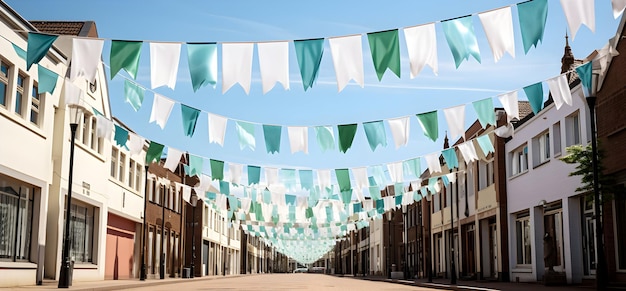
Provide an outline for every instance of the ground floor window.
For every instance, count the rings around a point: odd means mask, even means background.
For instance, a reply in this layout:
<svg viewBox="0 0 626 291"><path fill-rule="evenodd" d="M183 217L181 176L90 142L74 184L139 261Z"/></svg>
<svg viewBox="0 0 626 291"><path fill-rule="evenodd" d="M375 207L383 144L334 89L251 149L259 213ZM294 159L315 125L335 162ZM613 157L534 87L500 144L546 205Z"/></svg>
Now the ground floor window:
<svg viewBox="0 0 626 291"><path fill-rule="evenodd" d="M516 224L516 238L517 260L517 265L529 265L532 263L531 246L531 241L530 237L531 231L529 216L529 212L525 212L517 215Z"/></svg>
<svg viewBox="0 0 626 291"><path fill-rule="evenodd" d="M78 202L73 201L71 205L70 235L71 243L70 257L71 257L73 261L83 263L93 263L94 227L94 219L95 207Z"/></svg>
<svg viewBox="0 0 626 291"><path fill-rule="evenodd" d="M32 235L33 205L35 188L29 186L21 183L0 177L0 260L5 261L30 261L30 244Z"/></svg>
<svg viewBox="0 0 626 291"><path fill-rule="evenodd" d="M615 200L616 212L616 222L617 238L626 238L626 188L624 184L623 184L618 187L618 191L616 191ZM618 268L623 270L626 269L626 239L617 239Z"/></svg>

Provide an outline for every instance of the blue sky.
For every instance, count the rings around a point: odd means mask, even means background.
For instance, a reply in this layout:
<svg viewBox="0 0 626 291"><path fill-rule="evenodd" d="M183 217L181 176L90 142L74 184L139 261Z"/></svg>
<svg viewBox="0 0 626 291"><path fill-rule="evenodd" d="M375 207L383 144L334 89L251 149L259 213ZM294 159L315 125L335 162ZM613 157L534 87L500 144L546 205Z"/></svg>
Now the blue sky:
<svg viewBox="0 0 626 291"><path fill-rule="evenodd" d="M441 149L447 125L441 111L439 118L441 134L436 142L429 141L423 134L415 117L411 119L410 140L408 146L395 149L390 131L387 131L387 147L370 151L362 126L363 122L390 119L469 103L523 87L559 75L567 25L559 0L550 0L547 26L542 43L524 55L517 19L517 9L513 8L516 54L515 60L507 54L496 64L476 13L514 4L522 1L474 1L458 0L424 1L317 1L308 4L297 1L69 1L38 1L7 0L8 4L28 20L92 20L96 22L100 37L106 39L103 55L104 63L109 63L110 39L155 41L204 42L288 40L363 34L365 89L353 83L338 94L329 46L327 40L317 83L306 92L302 89L294 48L290 44L290 91L284 91L280 85L264 95L262 91L256 51L254 56L250 94L246 95L238 85L222 95L219 76L217 88L204 87L194 94L192 90L186 61L186 48L182 49L176 89L160 88L147 91L142 109L136 113L123 99L123 79L119 76L108 82L112 113L141 136L201 156L235 163L282 168L328 169L357 167L384 164L418 157ZM152 101L152 91L196 108L231 118L255 123L289 126L309 126L360 123L352 148L345 154L338 151L322 153L317 144L313 130L309 130L309 154L290 152L287 130L283 129L281 152L277 154L266 154L261 125L256 128L257 150L240 150L233 123L229 121L224 148L208 142L207 115L202 113L193 138L183 136L179 107L175 106L165 129L148 123ZM387 71L381 82L376 79L365 33L400 28L447 19L472 14L483 63L470 59L456 69L440 25L436 24L438 44L439 75L435 76L427 66L416 79L409 79L409 65L403 34L400 33L402 63L402 79ZM570 41L575 57L581 59L595 49L599 49L615 34L619 19L614 21L610 1L596 1L596 32L592 33L587 27L581 27L575 39ZM149 47L144 43L137 80L143 87L150 88ZM470 104L466 110L466 128L477 118Z"/></svg>

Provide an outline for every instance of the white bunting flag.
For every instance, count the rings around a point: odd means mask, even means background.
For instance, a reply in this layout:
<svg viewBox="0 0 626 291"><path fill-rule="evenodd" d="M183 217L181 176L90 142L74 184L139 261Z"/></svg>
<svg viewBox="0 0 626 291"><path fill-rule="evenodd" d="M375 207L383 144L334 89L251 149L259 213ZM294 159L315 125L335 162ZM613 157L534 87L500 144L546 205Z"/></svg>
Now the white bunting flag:
<svg viewBox="0 0 626 291"><path fill-rule="evenodd" d="M445 175L448 180L451 184L455 184L457 180L457 176L456 173L449 173Z"/></svg>
<svg viewBox="0 0 626 291"><path fill-rule="evenodd" d="M406 146L408 142L410 129L410 120L408 116L394 119L387 120L395 143L396 149L402 146Z"/></svg>
<svg viewBox="0 0 626 291"><path fill-rule="evenodd" d="M74 38L72 42L72 56L70 72L70 80L74 81L79 77L83 77L90 82L93 83L96 77L98 68L101 63L101 58L104 41L103 39L84 38Z"/></svg>
<svg viewBox="0 0 626 291"><path fill-rule="evenodd" d="M290 144L292 154L301 151L308 155L308 127L293 127L289 126L288 129L288 133Z"/></svg>
<svg viewBox="0 0 626 291"><path fill-rule="evenodd" d="M270 186L278 183L278 169L276 168L265 167L264 169L266 181L267 185Z"/></svg>
<svg viewBox="0 0 626 291"><path fill-rule="evenodd" d="M568 23L568 26L572 35L572 40L574 40L577 32L581 25L584 24L593 32L595 32L595 0L579 0L575 1L569 0L561 0L561 4Z"/></svg>
<svg viewBox="0 0 626 291"><path fill-rule="evenodd" d="M151 77L151 88L154 89L165 85L173 90L175 89L180 58L181 43L166 43L150 42L150 55Z"/></svg>
<svg viewBox="0 0 626 291"><path fill-rule="evenodd" d="M572 97L567 78L565 74L558 75L559 76L546 80L557 110L559 110L564 103L570 106L572 105Z"/></svg>
<svg viewBox="0 0 626 291"><path fill-rule="evenodd" d="M289 90L289 51L288 42L273 42L257 43L260 70L264 94L270 91L275 86L276 82L280 82L285 90Z"/></svg>
<svg viewBox="0 0 626 291"><path fill-rule="evenodd" d="M466 142L459 145L458 147L466 163L469 163L475 160L476 160L480 159L478 157L474 146L472 140Z"/></svg>
<svg viewBox="0 0 626 291"><path fill-rule="evenodd" d="M65 104L68 105L79 105L84 103L83 98L83 90L76 86L73 82L66 78L64 84L64 96Z"/></svg>
<svg viewBox="0 0 626 291"><path fill-rule="evenodd" d="M140 154L142 152L145 141L145 139L131 132L129 132L129 139L127 143L126 144L129 149L131 155L136 156Z"/></svg>
<svg viewBox="0 0 626 291"><path fill-rule="evenodd" d="M321 191L324 191L325 188L329 188L331 185L331 177L330 170L317 170L317 180Z"/></svg>
<svg viewBox="0 0 626 291"><path fill-rule="evenodd" d="M168 147L167 157L164 166L166 168L173 172L175 172L175 171L179 164L182 156L183 152L178 150L171 147Z"/></svg>
<svg viewBox="0 0 626 291"><path fill-rule="evenodd" d="M346 36L342 37L329 38L329 42L335 71L337 80L338 89L339 93L343 90L350 80L353 80L362 87L364 87L363 57L361 35Z"/></svg>
<svg viewBox="0 0 626 291"><path fill-rule="evenodd" d="M453 107L447 108L443 110L446 120L448 124L448 128L450 132L450 139L455 140L459 136L463 137L464 140L465 138L464 134L465 130L465 104Z"/></svg>
<svg viewBox="0 0 626 291"><path fill-rule="evenodd" d="M518 120L519 120L519 112L518 99L518 95L517 91L514 91L499 95L498 96L499 100L503 106L504 109L507 114L507 119L510 123L514 118Z"/></svg>
<svg viewBox="0 0 626 291"><path fill-rule="evenodd" d="M410 75L411 79L417 77L424 67L426 65L430 66L434 74L438 76L438 62L435 27L434 23L417 26L404 28L404 32L410 64Z"/></svg>
<svg viewBox="0 0 626 291"><path fill-rule="evenodd" d="M515 49L512 14L510 5L503 8L482 13L478 15L484 28L487 38L493 53L494 59L496 63L501 59L505 52L507 52L515 59Z"/></svg>
<svg viewBox="0 0 626 291"><path fill-rule="evenodd" d="M109 140L111 140L114 124L113 122L102 115L97 115L96 120L97 127L96 132L97 132L97 136L103 138L108 141Z"/></svg>
<svg viewBox="0 0 626 291"><path fill-rule="evenodd" d="M226 92L235 84L239 83L244 90L246 94L249 94L251 79L254 43L222 43L222 93Z"/></svg>
<svg viewBox="0 0 626 291"><path fill-rule="evenodd" d="M180 184L176 183L178 189L179 188L178 186L182 187L182 195L185 202L190 203L191 194L191 190L192 190L190 186L184 184Z"/></svg>
<svg viewBox="0 0 626 291"><path fill-rule="evenodd" d="M358 191L360 189L365 189L369 187L368 177L367 172L367 168L365 167L360 167L358 168L352 168L352 173L355 179L355 183L354 187L357 189L357 193Z"/></svg>
<svg viewBox="0 0 626 291"><path fill-rule="evenodd" d="M224 117L214 114L208 113L209 138L209 143L216 143L222 146L224 145L225 132L228 119Z"/></svg>
<svg viewBox="0 0 626 291"><path fill-rule="evenodd" d="M626 0L612 0L612 5L614 18L617 19L623 12L626 7Z"/></svg>
<svg viewBox="0 0 626 291"><path fill-rule="evenodd" d="M435 173L440 172L442 171L439 159L440 152L435 152L437 153L433 153L423 156L426 160L428 167L429 173L431 174Z"/></svg>
<svg viewBox="0 0 626 291"><path fill-rule="evenodd" d="M230 182L234 184L241 184L241 180L243 169L243 164L229 163Z"/></svg>
<svg viewBox="0 0 626 291"><path fill-rule="evenodd" d="M512 124L511 123L507 123L506 125L499 127L494 130L494 133L499 137L504 138L508 138L513 136L514 134L514 128Z"/></svg>
<svg viewBox="0 0 626 291"><path fill-rule="evenodd" d="M387 164L387 166L389 173L391 179L393 183L399 183L403 182L403 163L401 162L394 162L396 163L391 163Z"/></svg>
<svg viewBox="0 0 626 291"><path fill-rule="evenodd" d="M149 123L156 122L163 130L165 126L170 115L172 109L174 105L174 101L173 101L158 94L154 94L153 103Z"/></svg>

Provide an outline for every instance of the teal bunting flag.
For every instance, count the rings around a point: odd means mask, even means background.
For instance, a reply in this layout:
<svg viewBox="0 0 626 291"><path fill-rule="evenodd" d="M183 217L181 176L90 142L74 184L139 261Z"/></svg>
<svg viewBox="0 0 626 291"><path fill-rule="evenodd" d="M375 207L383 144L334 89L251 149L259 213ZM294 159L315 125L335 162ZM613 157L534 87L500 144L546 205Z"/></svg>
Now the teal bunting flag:
<svg viewBox="0 0 626 291"><path fill-rule="evenodd" d="M351 204L353 205L353 213L360 213L362 210L362 205L359 201L359 203L355 203Z"/></svg>
<svg viewBox="0 0 626 291"><path fill-rule="evenodd" d="M189 137L192 137L195 131L196 123L197 125L197 120L200 114L200 110L190 107L181 103L181 107L182 121L183 126L184 134Z"/></svg>
<svg viewBox="0 0 626 291"><path fill-rule="evenodd" d="M548 0L533 0L531 1L527 1L517 4L518 15L519 17L520 28L525 54L527 54L529 50L533 45L536 47L539 41L542 41L548 14Z"/></svg>
<svg viewBox="0 0 626 291"><path fill-rule="evenodd" d="M588 62L580 66L576 67L576 71L580 79L584 89L585 89L585 96L589 96L591 91L592 83L592 62Z"/></svg>
<svg viewBox="0 0 626 291"><path fill-rule="evenodd" d="M396 206L401 205L403 197L403 194L396 194L394 197L394 202ZM397 191L396 193L398 193Z"/></svg>
<svg viewBox="0 0 626 291"><path fill-rule="evenodd" d="M481 135L476 139L485 156L489 154L490 153L495 153L495 149L489 135Z"/></svg>
<svg viewBox="0 0 626 291"><path fill-rule="evenodd" d="M254 124L246 122L240 121L236 121L236 131L238 135L239 139L239 145L241 150L247 147L254 151L256 144L254 133Z"/></svg>
<svg viewBox="0 0 626 291"><path fill-rule="evenodd" d="M380 145L386 148L387 144L386 134L383 121L375 121L371 122L363 123L364 130L370 147L373 152L379 144Z"/></svg>
<svg viewBox="0 0 626 291"><path fill-rule="evenodd" d="M189 166L185 168L186 170L186 174L189 176L196 176L200 177L202 173L204 160L203 157L193 155L189 154Z"/></svg>
<svg viewBox="0 0 626 291"><path fill-rule="evenodd" d="M25 61L26 61L27 55L26 51L21 48L18 46L12 43L12 45L17 55Z"/></svg>
<svg viewBox="0 0 626 291"><path fill-rule="evenodd" d="M38 64L38 79L39 83L38 92L40 94L48 92L52 95L55 90L58 78L58 74Z"/></svg>
<svg viewBox="0 0 626 291"><path fill-rule="evenodd" d="M482 128L486 128L490 124L496 126L496 119L494 107L492 98L486 98L486 99L475 101L472 103L475 110L478 116L478 119L482 127Z"/></svg>
<svg viewBox="0 0 626 291"><path fill-rule="evenodd" d="M263 129L267 153L279 153L280 149L281 136L282 128L281 126L271 125L263 125Z"/></svg>
<svg viewBox="0 0 626 291"><path fill-rule="evenodd" d="M387 68L389 68L399 79L401 75L400 54L398 29L394 29L386 31L370 33L367 34L371 53L374 65L379 80L380 82Z"/></svg>
<svg viewBox="0 0 626 291"><path fill-rule="evenodd" d="M136 79L143 41L139 41L111 40L110 59L110 78L113 79L122 68L134 79Z"/></svg>
<svg viewBox="0 0 626 291"><path fill-rule="evenodd" d="M210 159L211 175L212 179L215 180L223 180L224 176L224 162L219 160Z"/></svg>
<svg viewBox="0 0 626 291"><path fill-rule="evenodd" d="M146 164L149 164L153 162L153 161L157 161L158 162L162 154L164 147L164 145L151 141L148 149L146 155Z"/></svg>
<svg viewBox="0 0 626 291"><path fill-rule="evenodd" d="M239 202L237 197L235 196L228 196L228 201L229 211L232 212L236 211L239 207Z"/></svg>
<svg viewBox="0 0 626 291"><path fill-rule="evenodd" d="M433 178L429 178L428 183L428 190L429 190L431 194L436 194L437 190L436 192L435 184L437 183L438 179L439 178L435 177Z"/></svg>
<svg viewBox="0 0 626 291"><path fill-rule="evenodd" d="M27 52L26 61L27 65L26 67L28 71L32 65L39 62L47 53L54 42L58 37L58 35L54 35L44 34L33 32L28 32L27 48Z"/></svg>
<svg viewBox="0 0 626 291"><path fill-rule="evenodd" d="M442 177L441 175L441 178L443 182L444 185L449 185L450 183L449 179L448 179L447 175L443 175Z"/></svg>
<svg viewBox="0 0 626 291"><path fill-rule="evenodd" d="M342 190L341 193L341 197L340 195L341 201L345 204L347 204L351 202L352 193L352 189L347 189L349 190Z"/></svg>
<svg viewBox="0 0 626 291"><path fill-rule="evenodd" d="M296 185L296 171L293 169L286 169L282 168L284 169L280 169L280 173L284 186L288 189L294 189Z"/></svg>
<svg viewBox="0 0 626 291"><path fill-rule="evenodd" d="M132 106L135 111L137 111L140 109L143 102L145 89L132 82L128 81L130 80L125 80L125 85L124 90L126 101L127 102Z"/></svg>
<svg viewBox="0 0 626 291"><path fill-rule="evenodd" d="M416 115L423 131L425 136L429 138L433 141L436 141L438 137L438 120L437 111L430 111L432 112L422 113Z"/></svg>
<svg viewBox="0 0 626 291"><path fill-rule="evenodd" d="M202 87L209 85L216 86L217 82L217 43L187 43L188 63L193 90L195 92Z"/></svg>
<svg viewBox="0 0 626 291"><path fill-rule="evenodd" d="M220 189L220 193L224 194L225 195L230 195L230 183L227 181L220 180L219 183Z"/></svg>
<svg viewBox="0 0 626 291"><path fill-rule="evenodd" d="M303 86L305 91L313 86L314 83L317 78L322 58L324 47L324 38L319 39L301 40L294 40L294 45L302 80Z"/></svg>
<svg viewBox="0 0 626 291"><path fill-rule="evenodd" d="M382 165L376 165L370 167L370 170L375 181L374 185L378 185L380 187L384 187L385 184L386 186L386 182L387 180L384 171L385 171Z"/></svg>
<svg viewBox="0 0 626 291"><path fill-rule="evenodd" d="M270 204L271 202L271 193L268 189L264 189L262 193L262 199L263 203Z"/></svg>
<svg viewBox="0 0 626 291"><path fill-rule="evenodd" d="M394 192L396 196L404 194L404 187L403 183L399 182L401 183L395 183L394 186Z"/></svg>
<svg viewBox="0 0 626 291"><path fill-rule="evenodd" d="M442 25L446 39L455 60L456 69L458 68L463 61L469 59L470 55L474 57L480 64L481 61L480 52L475 34L471 15L459 18L445 21L442 21Z"/></svg>
<svg viewBox="0 0 626 291"><path fill-rule="evenodd" d="M125 146L128 140L129 134L127 130L115 124L115 130L114 139L117 145L121 147Z"/></svg>
<svg viewBox="0 0 626 291"><path fill-rule="evenodd" d="M327 222L332 222L333 220L333 211L331 207L327 205L325 209L326 213Z"/></svg>
<svg viewBox="0 0 626 291"><path fill-rule="evenodd" d="M315 126L316 137L319 145L322 151L323 152L327 152L325 151L333 149L335 148L335 144L333 132L333 128L329 126L317 126L316 128Z"/></svg>
<svg viewBox="0 0 626 291"><path fill-rule="evenodd" d="M530 103L531 107L532 110L535 115L540 111L543 109L543 87L541 82L539 82L532 85L527 86L523 88L526 95Z"/></svg>
<svg viewBox="0 0 626 291"><path fill-rule="evenodd" d="M375 206L378 213L381 214L385 212L384 207L384 203L383 199L376 199L375 202L376 206Z"/></svg>
<svg viewBox="0 0 626 291"><path fill-rule="evenodd" d="M338 183L342 192L345 191L350 190L351 188L350 178L348 169L335 169L335 172Z"/></svg>
<svg viewBox="0 0 626 291"><path fill-rule="evenodd" d="M419 178L422 173L421 172L421 161L419 157L418 158L410 159L411 160L406 160L403 162L403 166L404 174L407 175L412 175L418 178Z"/></svg>
<svg viewBox="0 0 626 291"><path fill-rule="evenodd" d="M371 198L375 200L380 199L381 199L381 197L380 188L377 186L370 186L369 189L369 193Z"/></svg>
<svg viewBox="0 0 626 291"><path fill-rule="evenodd" d="M260 167L256 166L249 165L247 166L248 180L248 185L259 184L260 178Z"/></svg>
<svg viewBox="0 0 626 291"><path fill-rule="evenodd" d="M357 129L358 124L346 124L344 125L338 125L339 144L339 148L341 152L345 153L351 146Z"/></svg>
<svg viewBox="0 0 626 291"><path fill-rule="evenodd" d="M298 170L300 181L301 188L307 190L312 190L313 186L313 174L312 170Z"/></svg>
<svg viewBox="0 0 626 291"><path fill-rule="evenodd" d="M447 148L449 149L445 149L441 152L449 169L458 168L458 160L456 152L453 148Z"/></svg>
<svg viewBox="0 0 626 291"><path fill-rule="evenodd" d="M287 205L296 206L297 196L289 194L285 194L285 201Z"/></svg>

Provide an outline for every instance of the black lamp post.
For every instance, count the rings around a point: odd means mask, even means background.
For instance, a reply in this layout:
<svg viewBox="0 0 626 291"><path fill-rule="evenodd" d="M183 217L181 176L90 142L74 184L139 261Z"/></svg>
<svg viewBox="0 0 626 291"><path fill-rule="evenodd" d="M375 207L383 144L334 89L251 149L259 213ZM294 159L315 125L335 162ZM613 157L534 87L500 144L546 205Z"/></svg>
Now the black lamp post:
<svg viewBox="0 0 626 291"><path fill-rule="evenodd" d="M191 241L192 245L192 256L190 266L190 278L194 278L195 276L195 263L196 255L195 250L196 252L195 243L195 227L196 229L195 214L196 207L197 205L198 197L196 193L193 193L195 194L191 197L192 213L192 237Z"/></svg>
<svg viewBox="0 0 626 291"><path fill-rule="evenodd" d="M404 259L403 270L404 274L403 276L405 280L407 280L409 276L408 271L408 232L407 234L408 229L407 220L407 205L402 205L403 221L403 230L404 252Z"/></svg>
<svg viewBox="0 0 626 291"><path fill-rule="evenodd" d="M70 157L69 166L68 189L66 204L64 236L64 241L62 253L62 262L61 262L58 288L69 288L72 284L72 274L70 256L70 230L71 210L72 194L73 172L73 167L76 131L78 126L78 123L83 115L83 107L78 104L68 104L70 123L71 138L70 141Z"/></svg>
<svg viewBox="0 0 626 291"><path fill-rule="evenodd" d="M451 210L451 231L450 235L451 237L450 241L451 245L451 284L456 286L457 282L456 270L455 261L455 254L454 245L455 241L454 236L454 208L455 198L453 194L454 191L449 191L451 196L450 210Z"/></svg>
<svg viewBox="0 0 626 291"><path fill-rule="evenodd" d="M144 167L145 171L144 190L144 196L143 219L142 229L141 242L141 259L140 280L143 281L147 278L147 273L145 259L145 248L146 218L146 214L148 191L148 170L149 166L147 163Z"/></svg>
<svg viewBox="0 0 626 291"><path fill-rule="evenodd" d="M159 271L160 279L164 279L165 277L165 257L166 259L165 252L165 230L164 226L165 226L164 220L165 208L165 190L164 186L161 186L163 191L162 190L161 197L162 218L161 223L161 255L160 266Z"/></svg>
<svg viewBox="0 0 626 291"><path fill-rule="evenodd" d="M597 88L598 74L593 72L592 77L591 88L589 88L589 96L586 96L586 100L589 107L590 113L592 152L593 184L594 194L594 203L596 223L596 252L597 256L596 277L596 282L597 290L602 290L606 289L608 277L605 257L603 235L603 224L602 220L601 195L599 188L599 179L598 158L596 130L596 120L595 111Z"/></svg>
<svg viewBox="0 0 626 291"><path fill-rule="evenodd" d="M387 266L387 278L390 279L391 279L391 226L392 212L390 211L388 212L387 213L388 225L388 229L389 233L388 237Z"/></svg>

